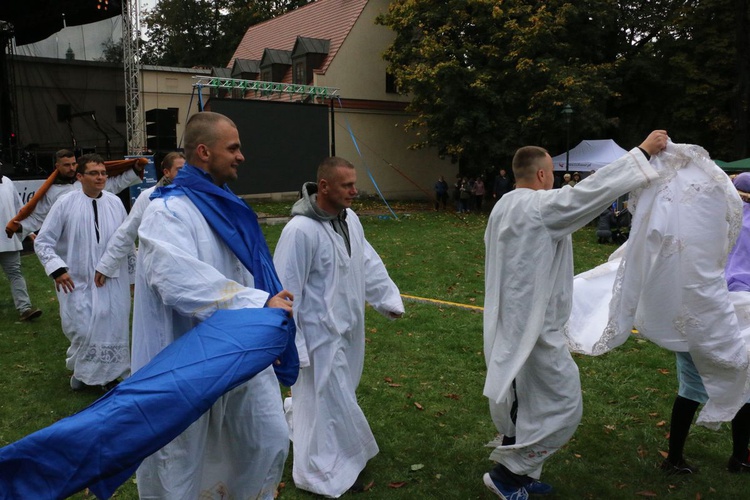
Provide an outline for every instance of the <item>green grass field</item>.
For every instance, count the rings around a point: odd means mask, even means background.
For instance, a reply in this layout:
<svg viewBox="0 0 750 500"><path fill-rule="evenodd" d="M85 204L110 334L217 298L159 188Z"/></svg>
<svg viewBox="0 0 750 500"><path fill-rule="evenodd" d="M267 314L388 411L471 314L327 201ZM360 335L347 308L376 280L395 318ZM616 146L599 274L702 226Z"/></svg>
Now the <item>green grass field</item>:
<svg viewBox="0 0 750 500"><path fill-rule="evenodd" d="M406 315L398 321L388 321L369 308L367 312L367 356L364 375L357 394L378 441L381 453L367 467L374 487L360 497L378 499L491 499L480 478L491 466L485 444L496 435L482 391L485 373L482 349L482 316L479 312L443 305L406 302ZM673 355L646 341L632 337L622 348L598 358L578 356L584 399L584 420L570 443L547 461L542 479L555 485L560 499L670 498L675 499L745 499L750 491L750 476L730 475L724 468L732 446L728 425L716 433L694 426L686 448L686 458L700 467L701 473L689 478L665 478L657 468L667 447L670 410L677 386ZM60 329L58 306L51 282L33 254L22 257L33 303L44 310L44 316L32 323L18 323L6 278L0 281L0 445L5 445L80 410L102 394L97 392L73 393L68 387L69 374L63 365L67 342ZM395 205L400 220L361 215L369 241L380 253L401 293L480 307L483 303L484 231L487 216L471 214L463 220L450 213L421 211L417 205ZM574 235L576 273L586 270L605 260L614 247L597 245L593 229L588 226ZM310 499L315 496L296 490L291 479L291 454L280 495L281 499ZM118 490L114 498L137 499L132 479ZM281 226L268 226L264 228L272 250L279 237ZM288 206L259 204L257 210L271 214L287 212ZM84 492L72 498L93 498Z"/></svg>

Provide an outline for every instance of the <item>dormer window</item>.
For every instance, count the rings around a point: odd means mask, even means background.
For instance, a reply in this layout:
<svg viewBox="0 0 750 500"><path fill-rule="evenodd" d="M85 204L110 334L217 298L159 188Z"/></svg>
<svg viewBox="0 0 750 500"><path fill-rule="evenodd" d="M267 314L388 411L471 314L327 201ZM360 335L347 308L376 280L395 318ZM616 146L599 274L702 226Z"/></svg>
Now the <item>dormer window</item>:
<svg viewBox="0 0 750 500"><path fill-rule="evenodd" d="M293 66L293 71L292 76L294 84L310 85L313 80L313 71L317 68L321 67L328 55L330 44L329 40L309 38L298 36L291 54L291 59Z"/></svg>

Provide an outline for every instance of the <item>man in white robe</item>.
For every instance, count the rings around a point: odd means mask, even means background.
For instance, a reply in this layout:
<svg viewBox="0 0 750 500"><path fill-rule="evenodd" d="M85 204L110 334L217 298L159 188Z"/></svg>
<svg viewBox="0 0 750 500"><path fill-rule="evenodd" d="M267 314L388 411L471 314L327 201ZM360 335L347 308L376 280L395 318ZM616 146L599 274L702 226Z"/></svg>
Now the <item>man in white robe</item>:
<svg viewBox="0 0 750 500"><path fill-rule="evenodd" d="M137 198L126 219L109 241L107 248L96 267L95 279L97 286L103 286L107 278L116 276L121 262L128 254L134 243L146 208L150 202L150 197L156 188L169 185L186 162L183 154L178 152L171 152L165 156L162 162L163 175L156 185L144 190Z"/></svg>
<svg viewBox="0 0 750 500"><path fill-rule="evenodd" d="M70 382L72 390L79 390L86 386L101 386L106 389L119 378L128 375L130 370L129 339L130 297L129 286L132 282L134 255L132 250L129 259L122 262L119 271L120 278L114 279L107 288L96 288L94 281L94 267L105 250L108 240L124 220L127 214L121 201L117 196L104 191L107 175L103 159L98 155L83 155L79 160L76 176L81 187L60 197L49 212L35 241L35 251L47 274L55 280L63 331L71 343L67 353L66 365L73 373Z"/></svg>
<svg viewBox="0 0 750 500"><path fill-rule="evenodd" d="M18 222L21 226L19 230L21 242L30 234L39 230L55 202L63 195L75 189L81 189L81 184L77 180L76 170L78 165L73 152L66 149L55 152L56 161L55 166L57 173L56 179L28 217ZM127 171L120 175L107 178L104 190L116 194L128 187L143 182L138 174L142 172L143 166L137 163L133 169Z"/></svg>
<svg viewBox="0 0 750 500"><path fill-rule="evenodd" d="M17 235L13 234L11 238L0 238L0 264L10 283L14 304L22 321L28 321L36 318L43 314L41 310L32 306L28 293L26 282L21 271L21 261L20 252L23 247L21 241ZM21 198L13 183L8 177L0 176L0 220L9 220L17 214L21 207Z"/></svg>
<svg viewBox="0 0 750 500"><path fill-rule="evenodd" d="M146 364L161 350L219 309L279 307L291 312L292 295L284 291L270 298L267 292L254 288L254 277L212 227L196 204L187 196L178 192L174 195L155 198L146 209L139 231L133 328L133 353L132 366L134 373ZM273 499L282 474L289 445L288 429L285 422L279 386L271 366L249 381L223 395L209 410L172 442L143 461L137 472L138 491L141 499L179 500L204 498ZM187 162L175 182L189 175L220 187L237 178L237 167L244 159L237 129L231 120L217 113L202 112L193 115L185 127L185 151Z"/></svg>
<svg viewBox="0 0 750 500"><path fill-rule="evenodd" d="M297 488L333 498L339 497L352 487L359 490L358 476L364 469L368 460L377 454L378 446L355 395L363 369L365 345L365 301L387 317L400 317L404 310L399 290L390 278L381 259L365 238L362 226L356 215L349 207L356 196L356 172L353 165L344 159L333 157L325 160L318 169L317 183L305 183L301 198L292 209L293 218L285 227L275 250L274 260L282 285L296 297L294 316L297 327L297 347L300 359L300 375L292 390L292 397L285 402L293 443L293 479Z"/></svg>
<svg viewBox="0 0 750 500"><path fill-rule="evenodd" d="M597 216L616 198L658 177L648 162L648 157L662 150L667 142L666 131L653 131L641 145L576 185L553 190L553 165L550 155L541 148L530 146L519 149L513 160L516 189L502 198L491 213L485 235L486 253L485 273L486 283L484 314L484 347L487 371L484 395L489 398L491 417L505 441L490 443L495 449L489 457L498 463L483 479L486 486L500 498L526 499L530 488L533 492L549 492L550 486L538 481L544 461L571 438L580 421L582 406L578 369L566 346L563 329L571 310L573 267L571 234Z"/></svg>

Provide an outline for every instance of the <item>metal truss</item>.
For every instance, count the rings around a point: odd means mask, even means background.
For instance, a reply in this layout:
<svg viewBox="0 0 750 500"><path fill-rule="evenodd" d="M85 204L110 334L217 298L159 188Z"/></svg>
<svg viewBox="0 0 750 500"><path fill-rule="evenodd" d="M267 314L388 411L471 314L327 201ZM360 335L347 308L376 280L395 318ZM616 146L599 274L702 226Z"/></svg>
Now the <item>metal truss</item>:
<svg viewBox="0 0 750 500"><path fill-rule="evenodd" d="M214 77L204 77L196 76L192 78L198 81L192 85L200 90L202 87L225 89L238 89L244 91L254 91L261 92L263 95L274 94L305 95L314 97L331 98L338 96L340 89L329 87L320 87L297 84L237 79Z"/></svg>
<svg viewBox="0 0 750 500"><path fill-rule="evenodd" d="M122 2L123 31L122 36L124 73L125 77L125 104L127 148L129 155L135 155L142 154L145 145L142 114L140 110L140 63L138 53L138 47L140 35L139 17L140 5L140 0L127 0Z"/></svg>

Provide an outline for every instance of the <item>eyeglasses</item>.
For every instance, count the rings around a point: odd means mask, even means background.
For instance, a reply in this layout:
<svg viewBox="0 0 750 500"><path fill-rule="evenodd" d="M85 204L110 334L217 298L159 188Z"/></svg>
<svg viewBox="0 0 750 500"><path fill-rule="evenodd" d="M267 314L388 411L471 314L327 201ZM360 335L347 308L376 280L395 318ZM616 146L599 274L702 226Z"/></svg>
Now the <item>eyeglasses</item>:
<svg viewBox="0 0 750 500"><path fill-rule="evenodd" d="M109 174L105 171L90 171L88 172L84 172L84 175L88 175L92 177L99 177L99 176L103 177L107 177L108 175Z"/></svg>

